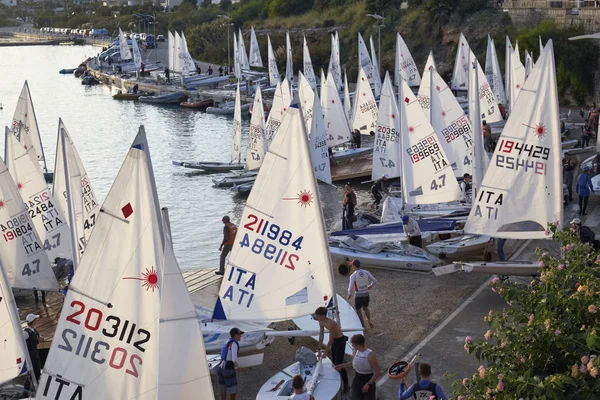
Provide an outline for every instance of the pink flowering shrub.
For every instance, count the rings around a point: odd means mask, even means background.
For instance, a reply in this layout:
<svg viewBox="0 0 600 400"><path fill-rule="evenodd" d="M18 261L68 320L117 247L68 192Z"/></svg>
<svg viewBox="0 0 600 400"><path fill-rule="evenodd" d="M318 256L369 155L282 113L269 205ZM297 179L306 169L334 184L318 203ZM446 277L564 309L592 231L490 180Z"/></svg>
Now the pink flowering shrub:
<svg viewBox="0 0 600 400"><path fill-rule="evenodd" d="M488 366L481 366L473 376L456 380L453 384L454 398L469 399L600 399L600 393L600 313L600 253L596 253L590 246L581 244L578 238L571 231L558 229L553 223L549 228L555 240L561 244L562 256L554 256L543 250L537 250L540 276L528 285L516 284L506 280L493 279L489 284L511 306L500 312L491 312L484 318L489 327L484 339L473 340L470 336L465 342L464 349Z"/></svg>

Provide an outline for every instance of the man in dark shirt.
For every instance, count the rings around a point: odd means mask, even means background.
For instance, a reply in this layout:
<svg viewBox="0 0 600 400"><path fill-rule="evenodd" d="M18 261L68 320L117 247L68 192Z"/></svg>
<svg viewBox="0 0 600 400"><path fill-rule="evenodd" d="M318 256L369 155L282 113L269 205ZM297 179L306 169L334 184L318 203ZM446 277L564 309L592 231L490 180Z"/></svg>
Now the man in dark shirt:
<svg viewBox="0 0 600 400"><path fill-rule="evenodd" d="M230 217L225 215L222 219L223 225L224 223L223 234L224 238L218 250L221 251L220 262L220 266L219 271L214 272L219 275L223 275L225 268L225 261L227 256L232 249L235 238L237 231L237 226L230 222Z"/></svg>
<svg viewBox="0 0 600 400"><path fill-rule="evenodd" d="M357 129L355 129L352 134L352 140L355 146L355 148L360 148L361 146L361 134L359 130Z"/></svg>
<svg viewBox="0 0 600 400"><path fill-rule="evenodd" d="M581 220L578 218L576 218L571 221L571 226L573 231L578 234L580 239L583 244L588 243L593 246L597 252L600 248L600 242L595 239L595 234L590 228L586 226L582 226Z"/></svg>
<svg viewBox="0 0 600 400"><path fill-rule="evenodd" d="M382 198L381 192L386 193L388 192L389 183L388 180L388 175L384 174L379 180L375 181L371 188L371 192L374 197L374 203L375 207L378 207Z"/></svg>

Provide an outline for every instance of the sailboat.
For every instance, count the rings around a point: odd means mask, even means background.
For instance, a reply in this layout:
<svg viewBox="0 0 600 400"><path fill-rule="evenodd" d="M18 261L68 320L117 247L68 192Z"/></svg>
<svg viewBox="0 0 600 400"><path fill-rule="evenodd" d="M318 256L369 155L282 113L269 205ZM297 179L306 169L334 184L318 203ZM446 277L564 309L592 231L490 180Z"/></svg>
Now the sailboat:
<svg viewBox="0 0 600 400"><path fill-rule="evenodd" d="M252 66L262 68L263 64L259 46L253 25L251 28L250 52L250 60L249 65Z"/></svg>
<svg viewBox="0 0 600 400"><path fill-rule="evenodd" d="M279 128L282 119L291 101L290 85L288 83L285 77L283 82L277 82L272 104L265 126L265 133L266 147L268 148L270 145Z"/></svg>
<svg viewBox="0 0 600 400"><path fill-rule="evenodd" d="M240 28L238 32L238 45L239 47L238 52L240 67L242 71L250 70L250 66L248 56L245 45L242 33Z"/></svg>
<svg viewBox="0 0 600 400"><path fill-rule="evenodd" d="M358 76L354 101L353 114L351 124L352 130L359 130L362 135L369 135L371 131L374 133L376 128L378 113L378 107L373 94L366 72L360 67Z"/></svg>
<svg viewBox="0 0 600 400"><path fill-rule="evenodd" d="M395 68L394 71L394 81L396 86L400 85L402 79L406 81L411 87L420 85L421 79L418 69L410 52L406 44L400 34L397 32L396 41Z"/></svg>
<svg viewBox="0 0 600 400"><path fill-rule="evenodd" d="M341 69L340 58L339 39L337 33L331 35L331 52L328 69L328 73L331 73L338 91L342 89L342 82ZM347 84L343 87L347 90Z"/></svg>
<svg viewBox="0 0 600 400"><path fill-rule="evenodd" d="M525 83L498 143L477 194L473 201L473 206L465 227L466 232L477 234L487 234L494 237L510 239L546 239L547 224L551 222L561 224L563 220L561 151L558 98L553 47L551 39ZM470 263L458 263L442 272L446 273L461 269L492 274L529 276L537 274L537 264L514 262ZM523 204L533 204L536 206L523 208ZM522 191L522 187L528 187L527 191Z"/></svg>
<svg viewBox="0 0 600 400"><path fill-rule="evenodd" d="M267 35L268 43L268 58L269 80L270 86L276 86L280 81L280 75L278 71L277 63L272 46L269 35Z"/></svg>
<svg viewBox="0 0 600 400"><path fill-rule="evenodd" d="M342 105L332 74L328 73L327 78L322 86L321 109L322 110L325 124L327 143L327 148L334 148L350 141L350 127L345 115L345 111ZM338 161L367 154L371 152L373 148L367 147L362 148L356 148L336 149L333 153L333 160Z"/></svg>
<svg viewBox="0 0 600 400"><path fill-rule="evenodd" d="M309 49L305 37L303 39L303 66L304 76L310 85L313 90L316 90L317 85L316 84L316 79L313 67Z"/></svg>
<svg viewBox="0 0 600 400"><path fill-rule="evenodd" d="M451 89L456 91L461 90L467 91L468 87L469 54L471 50L462 32L461 31L456 55L451 84Z"/></svg>
<svg viewBox="0 0 600 400"><path fill-rule="evenodd" d="M289 31L286 31L286 76L287 80L292 88L294 84L294 71L293 67L292 48L289 33Z"/></svg>
<svg viewBox="0 0 600 400"><path fill-rule="evenodd" d="M485 66L485 74L495 96L498 104L506 104L506 96L497 54L494 42L488 33L488 41Z"/></svg>
<svg viewBox="0 0 600 400"><path fill-rule="evenodd" d="M430 51L426 62L418 92L417 100L418 100L429 121L430 120L431 114L430 110L431 106L430 101L430 85L431 83L430 72L432 68L435 70L436 66L432 51Z"/></svg>
<svg viewBox="0 0 600 400"><path fill-rule="evenodd" d="M202 170L206 172L220 172L240 170L245 169L245 164L241 160L241 104L240 99L239 80L238 82L236 91L236 95L233 125L232 149L231 160L229 163L219 162L213 162L201 161L197 162L179 161L172 161L173 165L193 169Z"/></svg>
<svg viewBox="0 0 600 400"><path fill-rule="evenodd" d="M22 146L28 149L33 148L33 150L29 153L33 160L41 164L45 180L52 183L53 174L48 171L39 129L28 83L29 82L25 81L16 106L15 112L13 116L11 130Z"/></svg>
<svg viewBox="0 0 600 400"><path fill-rule="evenodd" d="M358 34L358 69L363 70L368 80L369 84L375 86L376 85L374 77L374 66L365 43L359 31ZM376 93L374 97L378 97Z"/></svg>

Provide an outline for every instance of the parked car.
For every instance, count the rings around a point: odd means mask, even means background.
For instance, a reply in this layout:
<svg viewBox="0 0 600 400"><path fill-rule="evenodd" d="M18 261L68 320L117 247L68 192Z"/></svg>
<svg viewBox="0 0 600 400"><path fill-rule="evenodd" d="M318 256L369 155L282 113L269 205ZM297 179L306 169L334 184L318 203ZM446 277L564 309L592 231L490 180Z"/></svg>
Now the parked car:
<svg viewBox="0 0 600 400"><path fill-rule="evenodd" d="M164 35L157 35L156 41L159 42L164 42L165 40L165 39Z"/></svg>
<svg viewBox="0 0 600 400"><path fill-rule="evenodd" d="M148 34L145 39L146 47L146 48L151 49L155 48L155 42L154 35L150 34Z"/></svg>

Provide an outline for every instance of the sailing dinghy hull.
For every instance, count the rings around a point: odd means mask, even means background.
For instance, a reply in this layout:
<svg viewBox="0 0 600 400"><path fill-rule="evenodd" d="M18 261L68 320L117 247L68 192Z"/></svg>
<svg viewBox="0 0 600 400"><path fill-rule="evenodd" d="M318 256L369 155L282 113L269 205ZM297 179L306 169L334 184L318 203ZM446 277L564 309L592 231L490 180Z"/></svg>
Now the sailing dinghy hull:
<svg viewBox="0 0 600 400"><path fill-rule="evenodd" d="M246 164L240 163L233 163L211 162L198 162L176 161L172 161L173 165L187 168L192 169L202 170L208 172L226 172L230 171L243 170Z"/></svg>
<svg viewBox="0 0 600 400"><path fill-rule="evenodd" d="M254 182L257 176L257 172L244 172L244 173L226 176L220 179L212 179L215 186L220 187L232 187L236 185L239 185Z"/></svg>
<svg viewBox="0 0 600 400"><path fill-rule="evenodd" d="M285 399L289 399L294 392L291 385L293 376L300 374L304 379L305 383L312 379L316 366L306 366L296 362L289 366L282 371L269 378L260 389L255 400ZM340 374L336 372L332 363L328 358L323 358L321 361L322 368L318 378L318 382L312 394L316 400L327 400L335 398L340 391L341 383Z"/></svg>
<svg viewBox="0 0 600 400"><path fill-rule="evenodd" d="M539 275L540 270L537 262L527 261L499 261L495 262L465 262L455 263L458 267L464 271L468 272L487 273L485 274L508 276L535 276Z"/></svg>
<svg viewBox="0 0 600 400"><path fill-rule="evenodd" d="M483 251L493 242L489 236L471 235L465 235L458 237L452 238L427 245L426 247L429 252L443 257L448 255L455 256L477 251Z"/></svg>
<svg viewBox="0 0 600 400"><path fill-rule="evenodd" d="M333 161L338 161L347 160L352 158L364 156L372 154L374 148L368 147L364 148L358 148L342 150L334 152L332 157Z"/></svg>

